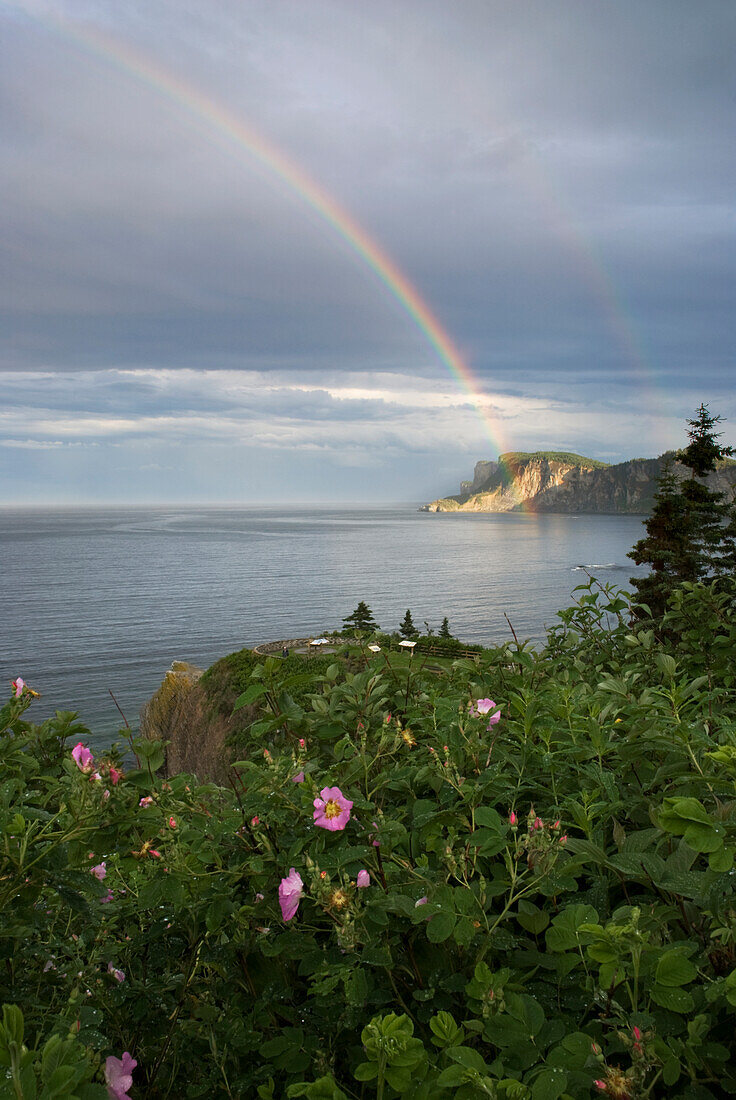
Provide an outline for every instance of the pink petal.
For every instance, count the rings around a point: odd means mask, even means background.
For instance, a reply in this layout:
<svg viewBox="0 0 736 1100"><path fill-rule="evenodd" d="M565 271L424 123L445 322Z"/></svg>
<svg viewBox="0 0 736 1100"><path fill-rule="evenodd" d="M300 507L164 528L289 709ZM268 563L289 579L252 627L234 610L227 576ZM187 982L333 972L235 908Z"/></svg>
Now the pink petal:
<svg viewBox="0 0 736 1100"><path fill-rule="evenodd" d="M77 765L82 771L86 771L90 770L93 762L93 755L87 746L80 742L74 747L71 753L72 757Z"/></svg>
<svg viewBox="0 0 736 1100"><path fill-rule="evenodd" d="M121 1060L111 1056L107 1058L105 1064L105 1077L108 1089L108 1097L112 1100L131 1100L126 1091L132 1087L132 1071L138 1064L129 1053L125 1052Z"/></svg>
<svg viewBox="0 0 736 1100"><path fill-rule="evenodd" d="M283 921L289 921L295 916L303 893L303 880L292 866L288 876L282 879L278 889L279 900Z"/></svg>
<svg viewBox="0 0 736 1100"><path fill-rule="evenodd" d="M324 787L320 793L320 798L314 800L315 810L313 816L315 824L330 831L340 831L344 829L350 819L353 802L345 797L338 787ZM329 817L325 813L328 803L335 803L339 808L339 813Z"/></svg>
<svg viewBox="0 0 736 1100"><path fill-rule="evenodd" d="M486 714L493 709L497 705L494 701L488 698L483 699L479 699L470 705L469 711L471 715L475 717Z"/></svg>

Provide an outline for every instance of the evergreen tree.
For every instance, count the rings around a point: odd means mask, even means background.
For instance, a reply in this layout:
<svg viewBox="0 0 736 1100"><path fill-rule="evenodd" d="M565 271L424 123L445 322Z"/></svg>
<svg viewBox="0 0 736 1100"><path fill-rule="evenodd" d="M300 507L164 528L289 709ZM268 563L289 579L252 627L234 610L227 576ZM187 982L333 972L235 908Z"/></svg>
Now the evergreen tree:
<svg viewBox="0 0 736 1100"><path fill-rule="evenodd" d="M399 629L399 630L403 638L409 640L417 637L418 633L413 622L410 610L408 608Z"/></svg>
<svg viewBox="0 0 736 1100"><path fill-rule="evenodd" d="M371 610L364 601L360 601L357 607L350 615L343 619L343 627L350 630L365 632L372 632L378 629L378 625L375 621Z"/></svg>
<svg viewBox="0 0 736 1100"><path fill-rule="evenodd" d="M449 625L448 618L445 616L442 621L438 637L446 639L451 639L452 637L451 633L449 629Z"/></svg>
<svg viewBox="0 0 736 1100"><path fill-rule="evenodd" d="M654 618L659 618L663 615L669 595L678 584L685 580L695 580L698 574L697 560L692 548L692 534L690 520L679 483L674 474L671 462L667 462L659 480L653 509L646 523L647 536L636 543L629 555L637 564L651 564L651 572L643 578L631 578L630 582L636 590L637 599L649 607Z"/></svg>
<svg viewBox="0 0 736 1100"><path fill-rule="evenodd" d="M722 577L736 578L736 500L730 509L730 520L723 533L724 537L722 549L720 557L720 573Z"/></svg>
<svg viewBox="0 0 736 1100"><path fill-rule="evenodd" d="M629 555L638 564L651 564L652 572L644 578L630 578L638 599L648 605L654 618L662 617L672 590L683 581L692 582L722 575L728 568L729 559L736 559L734 535L724 524L730 510L723 502L723 494L709 489L702 479L715 470L718 461L733 453L733 448L721 446L717 441L721 434L714 431L721 418L711 416L706 405L701 404L694 419L688 420L690 444L678 455L678 462L690 470L690 477L678 481L670 462L666 463L659 481L653 509L646 523L647 536L636 543ZM736 519L730 526L736 528Z"/></svg>
<svg viewBox="0 0 736 1100"><path fill-rule="evenodd" d="M700 405L696 419L688 421L690 443L679 459L692 473L682 486L682 492L689 506L692 517L692 535L694 547L700 559L700 578L719 577L724 574L724 562L734 554L733 539L726 524L732 511L724 501L724 494L710 490L701 480L717 469L718 462L734 454L734 448L720 445L717 441L722 434L714 431L715 426L722 420L719 416L711 417L706 405Z"/></svg>

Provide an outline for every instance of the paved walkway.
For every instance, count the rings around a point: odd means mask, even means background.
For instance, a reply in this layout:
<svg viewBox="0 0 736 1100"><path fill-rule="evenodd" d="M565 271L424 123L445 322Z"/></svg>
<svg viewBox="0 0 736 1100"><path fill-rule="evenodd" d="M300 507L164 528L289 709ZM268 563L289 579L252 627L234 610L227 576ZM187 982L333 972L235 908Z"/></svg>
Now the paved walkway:
<svg viewBox="0 0 736 1100"><path fill-rule="evenodd" d="M288 639L263 643L253 648L254 652L260 655L281 657L284 648L288 649L290 653L297 653L301 655L310 654L326 654L335 653L339 647L345 643L346 639L336 637L330 645L318 646L311 645L312 637Z"/></svg>

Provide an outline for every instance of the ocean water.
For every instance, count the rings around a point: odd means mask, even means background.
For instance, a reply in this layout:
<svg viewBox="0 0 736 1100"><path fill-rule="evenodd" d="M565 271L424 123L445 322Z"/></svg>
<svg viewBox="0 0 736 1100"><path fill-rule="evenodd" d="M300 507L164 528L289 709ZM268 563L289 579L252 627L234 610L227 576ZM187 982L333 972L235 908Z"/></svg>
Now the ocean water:
<svg viewBox="0 0 736 1100"><path fill-rule="evenodd" d="M420 513L415 505L337 507L160 507L120 509L0 510L0 689L18 674L43 695L28 715L38 721L59 709L78 710L98 747L108 743L121 723L110 690L135 728L141 706L157 687L173 659L184 659L205 667L228 652L269 640L319 634L338 625L363 598L384 630L396 629L408 606L418 627L426 620L436 631L447 614L452 632L463 640L490 643L510 638L505 612L519 637L540 640L560 608L570 605L573 586L585 581L584 566L602 580L626 587L629 577L641 573L625 556L643 530L640 516L547 516Z"/></svg>

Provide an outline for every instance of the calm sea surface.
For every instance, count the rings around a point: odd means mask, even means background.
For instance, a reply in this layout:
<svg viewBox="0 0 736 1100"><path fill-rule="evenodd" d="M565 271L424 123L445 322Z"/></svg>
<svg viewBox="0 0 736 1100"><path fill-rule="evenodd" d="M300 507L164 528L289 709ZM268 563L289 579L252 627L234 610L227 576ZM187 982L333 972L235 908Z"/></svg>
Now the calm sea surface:
<svg viewBox="0 0 736 1100"><path fill-rule="evenodd" d="M159 684L172 659L185 659L204 667L229 652L264 641L316 634L336 626L364 598L383 629L396 629L408 606L418 627L426 620L436 630L447 614L452 632L466 641L495 642L509 637L505 611L519 636L540 640L559 608L569 605L572 587L586 579L579 566L590 568L600 579L624 586L638 571L625 556L642 531L641 518L624 516L546 516L419 513L413 505L376 507L166 508L58 510L0 510L0 692L18 674L43 695L28 715L38 721L59 709L77 710L101 747L119 727L119 717L107 689L112 689L133 726L141 706Z"/></svg>

